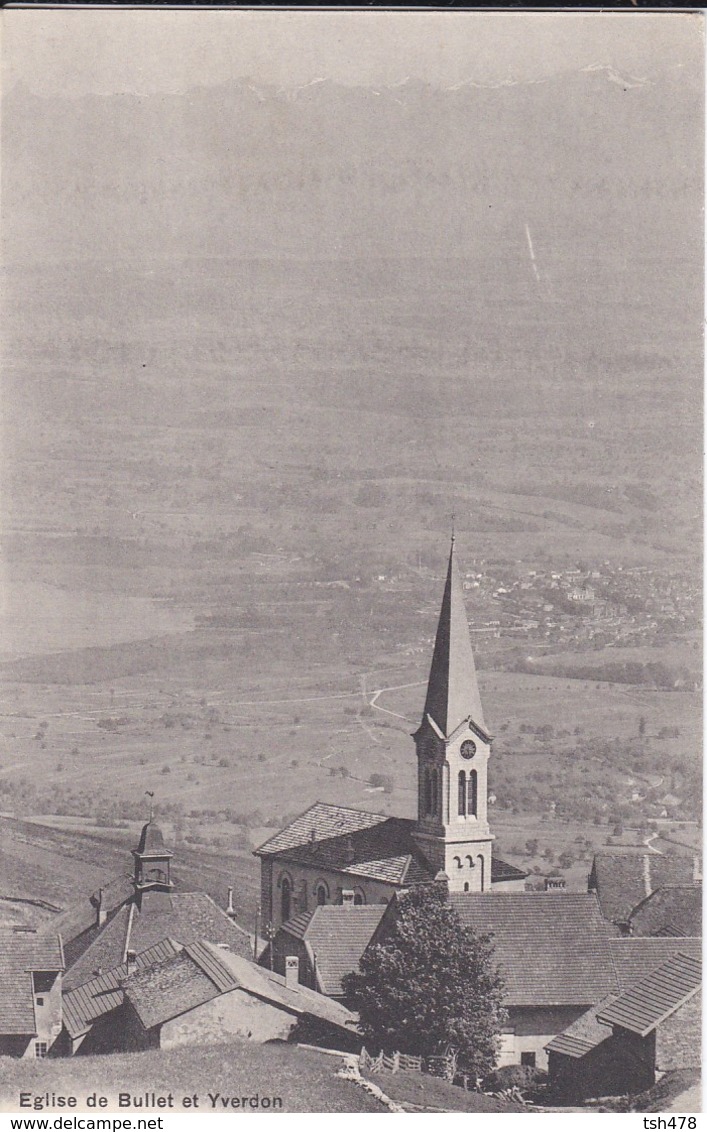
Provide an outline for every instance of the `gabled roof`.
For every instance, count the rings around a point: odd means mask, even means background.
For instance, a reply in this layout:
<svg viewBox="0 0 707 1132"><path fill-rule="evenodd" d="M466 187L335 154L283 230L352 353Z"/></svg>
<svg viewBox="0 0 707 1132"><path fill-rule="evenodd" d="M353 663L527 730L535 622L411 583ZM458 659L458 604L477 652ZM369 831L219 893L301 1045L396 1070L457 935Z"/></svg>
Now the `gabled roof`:
<svg viewBox="0 0 707 1132"><path fill-rule="evenodd" d="M64 991L63 998L63 1022L70 1036L75 1038L86 1032L95 1020L121 1005L123 1001L123 983L128 976L128 965L123 963L110 971L98 976L74 990ZM136 956L136 967L139 971L179 953L179 947L170 940L164 940Z"/></svg>
<svg viewBox="0 0 707 1132"><path fill-rule="evenodd" d="M286 860L337 871L399 885L418 883L434 879L434 872L415 842L413 835L416 823L409 819L403 819L317 802L285 828L258 848L255 854L262 856L277 855Z"/></svg>
<svg viewBox="0 0 707 1132"><path fill-rule="evenodd" d="M4 930L0 931L0 1035L35 1035L36 1031L32 972L60 972L65 968L61 937L55 932L14 929Z"/></svg>
<svg viewBox="0 0 707 1132"><path fill-rule="evenodd" d="M623 992L597 1014L599 1022L625 1029L644 1037L678 1009L699 990L702 978L702 961L678 952L644 979Z"/></svg>
<svg viewBox="0 0 707 1132"><path fill-rule="evenodd" d="M452 893L449 900L464 924L481 934L491 933L495 957L505 983L506 1004L510 1006L578 1005L595 1003L616 988L609 944L609 929L602 917L594 895L558 893L490 893L485 894Z"/></svg>
<svg viewBox="0 0 707 1132"><path fill-rule="evenodd" d="M342 980L345 975L358 969L360 959L369 943L386 909L385 905L329 905L317 907L312 913L300 915L282 926L280 932L305 941L310 947L316 959L316 967L319 987L324 995L339 996L343 994Z"/></svg>
<svg viewBox="0 0 707 1132"><path fill-rule="evenodd" d="M610 940L610 950L616 976L618 991L626 989L633 984L640 981L678 952L684 953L696 959L700 959L702 952L702 939L698 937L682 938L621 937Z"/></svg>
<svg viewBox="0 0 707 1132"><path fill-rule="evenodd" d="M700 935L702 931L702 884L698 883L664 885L657 889L636 906L630 916L630 929L633 936L668 936L675 937Z"/></svg>
<svg viewBox="0 0 707 1132"><path fill-rule="evenodd" d="M616 923L627 923L634 908L647 896L658 888L668 884L692 883L693 879L694 863L692 857L678 856L666 856L655 853L628 851L623 853L615 852L599 853L595 855L590 876L590 890L596 891L604 917Z"/></svg>
<svg viewBox="0 0 707 1132"><path fill-rule="evenodd" d="M146 1029L150 1029L201 1005L226 991L235 989L238 983L214 955L209 955L208 965L212 972L218 972L215 979L208 975L199 961L200 953L186 948L178 953L133 974L124 982L124 993Z"/></svg>
<svg viewBox="0 0 707 1132"><path fill-rule="evenodd" d="M355 1027L356 1017L342 1005L326 995L301 985L287 986L285 978L233 953L219 951L219 959L226 965L236 978L240 988L260 999L282 1007L295 1015L309 1015L350 1030Z"/></svg>
<svg viewBox="0 0 707 1132"><path fill-rule="evenodd" d="M485 732L484 720L461 584L455 561L455 542L452 538L448 568L428 684L424 715L429 717L446 738L463 722L470 717Z"/></svg>
<svg viewBox="0 0 707 1132"><path fill-rule="evenodd" d="M163 1024L225 993L239 990L286 1011L294 1016L311 1015L351 1030L356 1017L342 1006L324 995L302 986L287 986L285 979L228 950L201 941L136 972L124 981L124 993L146 1029Z"/></svg>
<svg viewBox="0 0 707 1132"><path fill-rule="evenodd" d="M129 948L138 954L167 937L183 945L205 939L215 943L224 943L235 951L250 955L251 945L247 933L231 921L206 893L149 893L142 897L141 910L133 903L122 906L111 920L100 928L92 943L67 972L64 982L66 989L73 989L92 979L97 972L110 970L122 963Z"/></svg>
<svg viewBox="0 0 707 1132"><path fill-rule="evenodd" d="M544 1048L549 1052L553 1052L574 1058L581 1058L612 1035L611 1027L598 1021L597 1012L614 1001L615 995L606 998L596 1006L592 1007L578 1018L568 1027L552 1039Z"/></svg>
<svg viewBox="0 0 707 1132"><path fill-rule="evenodd" d="M702 940L698 938L676 940L653 938L621 938L611 938L609 944L616 977L616 992L592 1007L550 1042L545 1049L574 1058L582 1057L612 1035L612 1028L608 1024L600 1022L598 1017L620 994L641 981L681 950L697 961L701 958Z"/></svg>

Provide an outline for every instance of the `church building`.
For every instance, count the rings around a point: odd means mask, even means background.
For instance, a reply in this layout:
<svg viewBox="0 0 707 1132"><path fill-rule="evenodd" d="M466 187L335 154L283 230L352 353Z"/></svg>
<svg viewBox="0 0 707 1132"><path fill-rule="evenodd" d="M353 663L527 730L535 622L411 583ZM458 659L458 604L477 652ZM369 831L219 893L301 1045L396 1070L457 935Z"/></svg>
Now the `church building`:
<svg viewBox="0 0 707 1132"><path fill-rule="evenodd" d="M318 802L255 851L261 859L261 906L263 925L274 931L293 917L327 904L386 904L394 894L415 884L433 882L440 872L447 875L450 893L524 892L526 873L494 856L487 812L487 775L492 739L485 726L453 538L421 724L414 735L418 774L417 820L404 819Z"/></svg>

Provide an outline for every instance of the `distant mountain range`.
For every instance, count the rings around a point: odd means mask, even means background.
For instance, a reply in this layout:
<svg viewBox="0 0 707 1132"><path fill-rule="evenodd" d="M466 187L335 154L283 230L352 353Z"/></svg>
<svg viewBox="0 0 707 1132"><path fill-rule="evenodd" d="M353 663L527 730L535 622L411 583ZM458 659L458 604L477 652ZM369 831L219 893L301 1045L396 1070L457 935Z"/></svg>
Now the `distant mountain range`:
<svg viewBox="0 0 707 1132"><path fill-rule="evenodd" d="M542 259L601 244L619 245L627 257L650 254L652 258L687 253L698 235L702 202L701 77L676 67L651 76L625 76L600 61L580 71L541 80L484 84L472 79L443 90L412 79L391 88L351 88L319 78L298 89L277 89L247 79L171 94L44 98L18 84L5 96L3 124L3 183L6 257L11 260L146 259L184 256L349 259L354 257L465 256L491 251L498 240L532 231L542 276Z"/></svg>

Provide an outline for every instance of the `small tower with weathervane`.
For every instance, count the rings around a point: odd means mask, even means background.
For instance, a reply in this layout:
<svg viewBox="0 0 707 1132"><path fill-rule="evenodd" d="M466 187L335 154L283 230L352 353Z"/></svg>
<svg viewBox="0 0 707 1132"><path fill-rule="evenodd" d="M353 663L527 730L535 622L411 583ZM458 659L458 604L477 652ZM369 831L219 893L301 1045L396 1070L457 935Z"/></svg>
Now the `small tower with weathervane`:
<svg viewBox="0 0 707 1132"><path fill-rule="evenodd" d="M155 821L152 802L151 800L149 820L143 827L137 848L132 850L134 865L133 883L135 892L135 898L139 906L145 893L150 892L169 893L174 887L170 877L170 865L173 854L165 847L162 831Z"/></svg>
<svg viewBox="0 0 707 1132"><path fill-rule="evenodd" d="M415 838L432 867L447 874L450 891L484 893L491 889L492 836L487 820L487 771L492 739L485 727L461 584L455 560L455 541L453 536L448 569L434 649L422 722L414 736L418 763L418 815Z"/></svg>

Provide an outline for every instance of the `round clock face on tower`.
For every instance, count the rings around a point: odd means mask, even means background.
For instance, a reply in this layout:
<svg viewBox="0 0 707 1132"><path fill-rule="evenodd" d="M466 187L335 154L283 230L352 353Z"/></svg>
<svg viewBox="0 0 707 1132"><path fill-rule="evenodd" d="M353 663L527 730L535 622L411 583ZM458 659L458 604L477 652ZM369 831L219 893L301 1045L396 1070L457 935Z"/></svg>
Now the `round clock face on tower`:
<svg viewBox="0 0 707 1132"><path fill-rule="evenodd" d="M476 752L476 744L471 740L466 740L461 744L460 751L461 756L465 759L471 759Z"/></svg>

